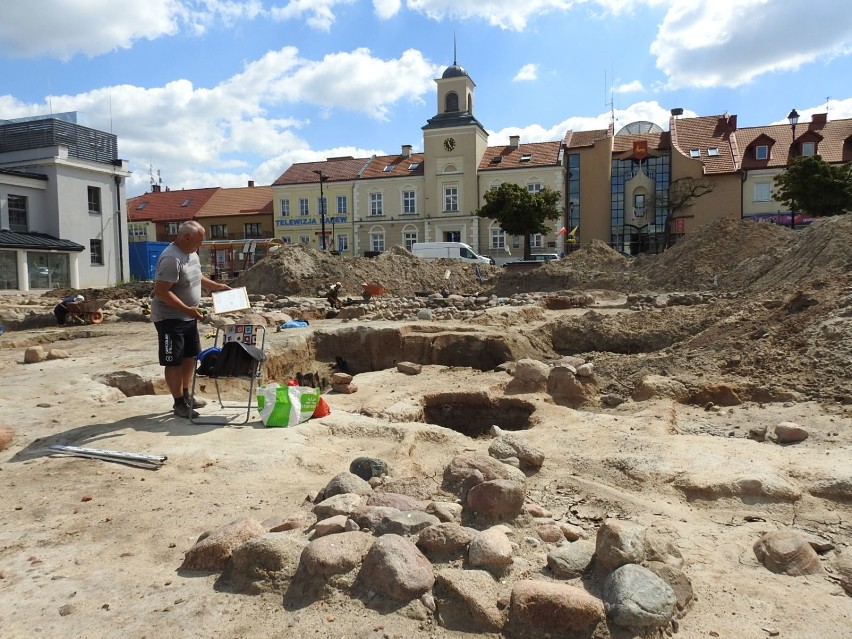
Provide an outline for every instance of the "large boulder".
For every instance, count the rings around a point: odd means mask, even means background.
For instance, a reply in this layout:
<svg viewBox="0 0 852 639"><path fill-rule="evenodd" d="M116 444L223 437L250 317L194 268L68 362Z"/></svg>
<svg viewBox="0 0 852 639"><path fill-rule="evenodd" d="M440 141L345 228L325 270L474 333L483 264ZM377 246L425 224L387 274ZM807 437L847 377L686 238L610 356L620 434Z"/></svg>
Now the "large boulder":
<svg viewBox="0 0 852 639"><path fill-rule="evenodd" d="M659 628L667 625L673 616L677 599L673 590L665 581L649 570L636 564L625 564L611 573L605 580L602 593L607 616L617 625L633 629Z"/></svg>
<svg viewBox="0 0 852 639"><path fill-rule="evenodd" d="M568 632L582 631L584 636L592 636L592 630L605 619L603 603L584 590L570 585L537 580L520 580L513 585L510 603L510 621L514 624L536 631L538 637L545 633L559 633L559 637Z"/></svg>
<svg viewBox="0 0 852 639"><path fill-rule="evenodd" d="M198 541L185 555L181 570L198 571L215 571L222 570L236 548L247 541L266 532L260 522L249 518L245 518L230 523Z"/></svg>
<svg viewBox="0 0 852 639"><path fill-rule="evenodd" d="M365 558L359 576L361 583L371 591L397 601L407 602L419 597L431 589L435 579L434 571L430 562L411 541L398 535L388 534L376 539Z"/></svg>

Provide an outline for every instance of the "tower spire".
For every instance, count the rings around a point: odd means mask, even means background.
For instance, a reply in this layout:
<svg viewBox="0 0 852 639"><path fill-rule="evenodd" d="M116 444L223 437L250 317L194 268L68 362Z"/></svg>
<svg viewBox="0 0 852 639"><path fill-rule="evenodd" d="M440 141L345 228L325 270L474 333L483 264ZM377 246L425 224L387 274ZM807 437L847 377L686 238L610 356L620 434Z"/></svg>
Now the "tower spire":
<svg viewBox="0 0 852 639"><path fill-rule="evenodd" d="M453 65L457 65L457 55L456 38L456 34L454 29L453 38Z"/></svg>

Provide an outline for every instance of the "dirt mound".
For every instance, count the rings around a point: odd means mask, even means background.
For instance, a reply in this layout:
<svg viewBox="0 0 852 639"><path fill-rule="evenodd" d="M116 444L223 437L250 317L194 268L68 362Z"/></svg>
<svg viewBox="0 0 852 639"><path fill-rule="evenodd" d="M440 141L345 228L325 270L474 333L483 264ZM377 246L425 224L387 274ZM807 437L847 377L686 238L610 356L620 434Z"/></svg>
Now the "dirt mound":
<svg viewBox="0 0 852 639"><path fill-rule="evenodd" d="M140 299L150 297L153 291L153 282L131 282L117 286L106 288L88 288L84 289L64 288L58 288L44 293L42 297L56 298L57 302L69 296L80 294L84 296L87 300L94 299L107 300L130 299Z"/></svg>
<svg viewBox="0 0 852 639"><path fill-rule="evenodd" d="M378 284L394 295L409 296L418 293L435 293L446 287L452 292L471 294L484 288L499 275L501 269L488 265L478 266L483 280L481 284L476 275L476 265L450 259L422 260L400 246L393 247L374 258L336 256L299 245L290 245L281 248L259 262L253 267L231 282L231 286L246 286L251 293L293 296L315 296L333 282L342 283L341 297L362 295L362 283Z"/></svg>
<svg viewBox="0 0 852 639"><path fill-rule="evenodd" d="M686 236L670 249L659 255L638 257L632 265L631 272L634 278L645 280L647 289L662 291L691 291L718 288L725 290L738 290L753 280L768 267L764 259L751 263L751 268L743 268L743 263L754 258L764 258L784 245L790 238L792 233L789 229L772 224L730 219L722 219L713 222Z"/></svg>
<svg viewBox="0 0 852 639"><path fill-rule="evenodd" d="M746 273L751 276L748 290L754 292L764 292L776 289L805 288L819 281L828 282L849 282L852 269L852 215L847 214L821 220L794 234L785 244L762 256L758 256L746 265Z"/></svg>

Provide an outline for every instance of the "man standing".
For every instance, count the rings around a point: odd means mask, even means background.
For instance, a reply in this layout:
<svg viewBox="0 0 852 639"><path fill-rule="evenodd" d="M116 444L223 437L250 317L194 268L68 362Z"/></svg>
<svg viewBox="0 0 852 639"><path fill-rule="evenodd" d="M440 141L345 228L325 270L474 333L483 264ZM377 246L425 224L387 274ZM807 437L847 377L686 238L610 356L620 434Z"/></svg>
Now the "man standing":
<svg viewBox="0 0 852 639"><path fill-rule="evenodd" d="M186 418L199 416L193 409L207 405L204 400L194 399L193 406L189 405L189 391L200 348L200 339L196 321L204 317L198 307L202 288L208 291L220 291L230 289L228 285L211 280L202 274L197 253L205 237L205 228L196 221L185 221L178 228L177 239L164 250L157 262L151 313L151 320L157 329L159 362L164 368L165 381L174 399L173 411L175 415Z"/></svg>

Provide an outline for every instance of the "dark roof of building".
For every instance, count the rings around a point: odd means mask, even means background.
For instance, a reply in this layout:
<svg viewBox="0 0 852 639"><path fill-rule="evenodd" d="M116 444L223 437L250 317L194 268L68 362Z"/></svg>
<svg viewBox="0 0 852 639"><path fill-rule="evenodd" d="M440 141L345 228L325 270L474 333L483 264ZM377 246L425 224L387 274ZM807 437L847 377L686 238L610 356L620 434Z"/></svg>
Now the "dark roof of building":
<svg viewBox="0 0 852 639"><path fill-rule="evenodd" d="M479 171L526 168L532 166L550 166L559 165L561 141L529 143L514 146L510 145L487 147L479 165Z"/></svg>
<svg viewBox="0 0 852 639"><path fill-rule="evenodd" d="M4 169L0 168L0 174L9 175L28 178L32 179L36 179L46 181L49 179L47 175L44 174L27 172L10 169Z"/></svg>
<svg viewBox="0 0 852 639"><path fill-rule="evenodd" d="M468 76L467 71L461 66L455 63L454 64L446 68L442 75L442 79L457 77L461 77Z"/></svg>
<svg viewBox="0 0 852 639"><path fill-rule="evenodd" d="M253 186L251 187L227 188L220 188L205 202L195 216L198 218L219 216L273 214L273 195L271 186Z"/></svg>
<svg viewBox="0 0 852 639"><path fill-rule="evenodd" d="M56 250L73 251L77 252L85 250L85 247L69 240L59 239L49 235L41 233L25 232L17 232L6 230L0 230L0 248Z"/></svg>
<svg viewBox="0 0 852 639"><path fill-rule="evenodd" d="M368 164L371 158L354 158L350 156L335 158L329 158L324 161L293 164L274 182L273 186L297 184L319 183L319 175L314 171L321 171L323 176L327 177L329 181L348 181L356 179Z"/></svg>
<svg viewBox="0 0 852 639"><path fill-rule="evenodd" d="M156 222L185 221L194 219L199 211L214 194L221 188L212 186L211 188L191 189L171 191L169 190L147 193L127 200L127 211L129 221L147 221Z"/></svg>
<svg viewBox="0 0 852 639"><path fill-rule="evenodd" d="M415 176L422 177L424 174L423 163L424 157L424 153L413 153L407 156L403 155L374 156L369 162L360 177L366 179L392 177Z"/></svg>

